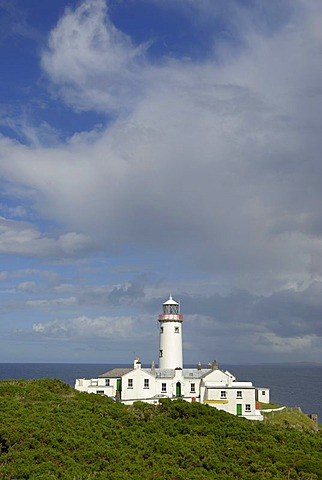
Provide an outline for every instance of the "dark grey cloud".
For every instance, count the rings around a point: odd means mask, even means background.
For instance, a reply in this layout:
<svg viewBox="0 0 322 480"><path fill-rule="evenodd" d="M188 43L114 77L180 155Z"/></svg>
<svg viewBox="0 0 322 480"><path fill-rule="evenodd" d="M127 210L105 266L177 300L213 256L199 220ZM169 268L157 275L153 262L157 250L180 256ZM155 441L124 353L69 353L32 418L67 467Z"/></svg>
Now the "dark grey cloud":
<svg viewBox="0 0 322 480"><path fill-rule="evenodd" d="M142 275L124 284L122 284L115 286L108 286L104 287L90 288L82 292L78 299L78 305L94 305L105 306L108 308L142 305L142 300L144 300L145 294L144 288L146 281L146 275Z"/></svg>
<svg viewBox="0 0 322 480"><path fill-rule="evenodd" d="M302 290L288 289L275 292L268 296L256 295L246 291L235 291L225 296L217 294L206 297L201 296L197 298L192 296L188 297L182 296L182 304L185 312L197 319L206 317L208 320L205 326L197 324L196 328L201 328L205 334L209 328L213 334L217 332L228 334L233 329L241 329L248 331L263 331L283 337L295 337L303 335L313 335L322 336L322 302L321 298L322 286L321 282L313 282Z"/></svg>
<svg viewBox="0 0 322 480"><path fill-rule="evenodd" d="M322 299L321 301L322 286L321 282L314 282L302 291L298 291L290 289L277 292L266 298L262 298L256 305L252 313L253 319L266 327L268 331L273 332L281 337L293 337L314 334L322 338Z"/></svg>

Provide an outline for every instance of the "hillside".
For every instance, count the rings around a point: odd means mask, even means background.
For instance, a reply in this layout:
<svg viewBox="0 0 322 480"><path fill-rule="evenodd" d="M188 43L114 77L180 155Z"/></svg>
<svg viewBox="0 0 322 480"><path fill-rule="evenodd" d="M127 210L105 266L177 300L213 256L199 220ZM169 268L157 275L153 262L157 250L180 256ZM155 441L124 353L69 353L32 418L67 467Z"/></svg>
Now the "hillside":
<svg viewBox="0 0 322 480"><path fill-rule="evenodd" d="M163 400L159 407L138 403L130 408L104 397L77 392L67 385L57 380L12 381L0 381L0 401L1 415L0 438L0 478L11 480L29 479L118 480L122 479L145 480L175 480L234 479L315 480L322 479L322 432L315 433L295 429L290 426L280 427L244 420L206 406L178 401Z"/></svg>
<svg viewBox="0 0 322 480"><path fill-rule="evenodd" d="M264 423L268 425L283 427L287 427L309 432L315 432L321 427L308 416L309 415L303 414L300 410L293 408L287 407L282 410L273 410L268 413L263 410L260 411L264 416Z"/></svg>

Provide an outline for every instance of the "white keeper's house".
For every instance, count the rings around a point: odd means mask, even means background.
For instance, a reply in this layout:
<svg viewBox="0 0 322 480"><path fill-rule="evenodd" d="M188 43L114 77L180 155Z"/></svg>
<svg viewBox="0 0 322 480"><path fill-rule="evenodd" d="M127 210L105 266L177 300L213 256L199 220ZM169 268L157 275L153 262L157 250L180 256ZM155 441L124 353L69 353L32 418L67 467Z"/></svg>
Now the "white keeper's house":
<svg viewBox="0 0 322 480"><path fill-rule="evenodd" d="M218 369L216 360L203 369L200 362L196 368L183 368L182 339L182 332L183 316L180 312L179 304L170 297L163 305L163 312L158 319L160 325L159 338L159 365L157 369L152 361L151 368L142 368L141 363L138 358L134 358L134 364L132 368L115 368L102 374L98 378L86 379L76 379L75 388L80 391L105 395L125 404L131 404L136 401L142 401L150 403L158 403L160 398L168 398L172 399L181 398L190 402L194 401L205 404L238 416L253 420L263 420L260 410L259 402L269 403L269 388L257 388L250 382L238 382L230 372Z"/></svg>

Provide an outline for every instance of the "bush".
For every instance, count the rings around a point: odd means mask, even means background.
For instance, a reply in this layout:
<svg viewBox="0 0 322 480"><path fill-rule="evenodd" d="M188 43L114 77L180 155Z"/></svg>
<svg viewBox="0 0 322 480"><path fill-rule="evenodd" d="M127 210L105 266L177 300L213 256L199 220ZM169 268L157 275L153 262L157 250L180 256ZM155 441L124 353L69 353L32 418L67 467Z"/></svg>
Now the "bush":
<svg viewBox="0 0 322 480"><path fill-rule="evenodd" d="M0 401L1 415L0 438L0 478L16 480L27 479L117 480L124 478L135 480L207 480L225 479L254 480L267 479L322 480L322 443L321 432L314 433L295 430L292 425L288 428L247 421L198 403L190 404L181 400L160 399L160 405L150 405L139 402L130 407L112 401L106 397L77 392L70 387L57 380L41 380L27 381L0 381Z"/></svg>

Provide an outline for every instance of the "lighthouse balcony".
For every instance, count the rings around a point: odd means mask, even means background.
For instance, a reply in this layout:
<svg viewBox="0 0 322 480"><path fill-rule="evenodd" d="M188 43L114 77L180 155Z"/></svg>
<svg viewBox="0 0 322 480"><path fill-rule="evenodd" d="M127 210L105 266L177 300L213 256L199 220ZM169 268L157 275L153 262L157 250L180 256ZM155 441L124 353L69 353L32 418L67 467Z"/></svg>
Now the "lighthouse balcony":
<svg viewBox="0 0 322 480"><path fill-rule="evenodd" d="M165 321L182 322L183 320L183 314L160 314L158 317L158 321Z"/></svg>

